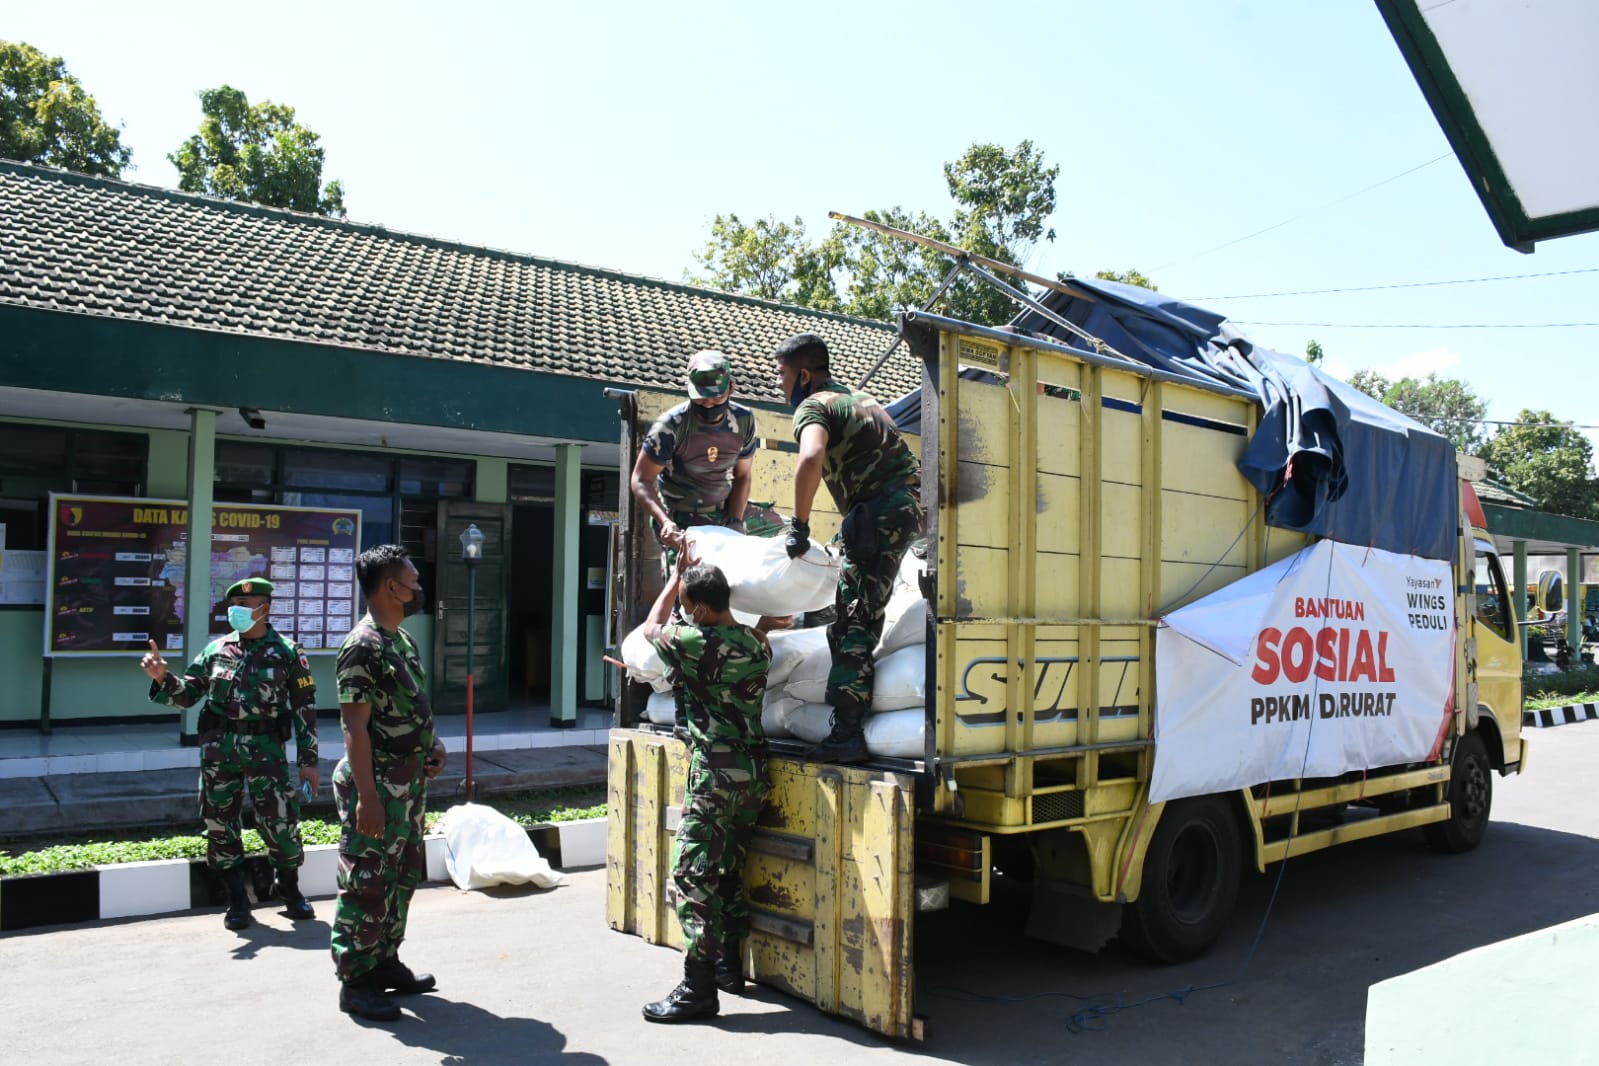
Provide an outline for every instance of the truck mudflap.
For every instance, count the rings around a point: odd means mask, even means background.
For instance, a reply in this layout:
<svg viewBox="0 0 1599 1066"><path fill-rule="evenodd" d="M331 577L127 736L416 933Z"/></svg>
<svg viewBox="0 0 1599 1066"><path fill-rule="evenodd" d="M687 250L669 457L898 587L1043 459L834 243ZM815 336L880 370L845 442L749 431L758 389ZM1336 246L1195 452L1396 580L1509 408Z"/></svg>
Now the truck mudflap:
<svg viewBox="0 0 1599 1066"><path fill-rule="evenodd" d="M818 766L776 757L768 764L773 790L761 814L744 875L753 926L744 961L747 976L888 1037L921 1039L922 1021L913 1013L914 815L912 776L848 766ZM611 928L682 949L672 878L672 842L681 813L688 757L685 744L669 736L614 728L609 737L608 793L607 920Z"/></svg>

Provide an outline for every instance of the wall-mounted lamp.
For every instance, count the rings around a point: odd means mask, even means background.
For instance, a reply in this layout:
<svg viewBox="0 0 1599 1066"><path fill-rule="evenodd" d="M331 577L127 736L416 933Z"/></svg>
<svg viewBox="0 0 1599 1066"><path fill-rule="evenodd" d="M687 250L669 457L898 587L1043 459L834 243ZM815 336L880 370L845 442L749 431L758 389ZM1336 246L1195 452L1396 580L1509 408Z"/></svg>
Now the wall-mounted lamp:
<svg viewBox="0 0 1599 1066"><path fill-rule="evenodd" d="M240 406L238 412L249 428L256 430L264 430L267 424L258 409Z"/></svg>

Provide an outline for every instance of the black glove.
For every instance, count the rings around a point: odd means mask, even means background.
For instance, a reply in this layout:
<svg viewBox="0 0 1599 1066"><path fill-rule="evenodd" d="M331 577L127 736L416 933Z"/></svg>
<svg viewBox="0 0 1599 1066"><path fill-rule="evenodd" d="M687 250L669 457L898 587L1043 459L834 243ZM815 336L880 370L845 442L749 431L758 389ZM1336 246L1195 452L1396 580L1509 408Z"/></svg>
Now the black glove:
<svg viewBox="0 0 1599 1066"><path fill-rule="evenodd" d="M796 518L791 518L788 524L788 530L785 541L786 553L790 559L795 559L805 554L810 548L810 529L806 521Z"/></svg>

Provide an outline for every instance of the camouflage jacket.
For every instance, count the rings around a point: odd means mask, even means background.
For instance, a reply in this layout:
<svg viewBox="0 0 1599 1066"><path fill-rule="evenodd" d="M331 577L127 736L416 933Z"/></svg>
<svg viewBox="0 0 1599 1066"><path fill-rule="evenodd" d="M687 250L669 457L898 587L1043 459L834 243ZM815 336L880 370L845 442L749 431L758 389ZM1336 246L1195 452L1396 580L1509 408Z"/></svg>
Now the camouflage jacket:
<svg viewBox="0 0 1599 1066"><path fill-rule="evenodd" d="M703 748L716 744L732 745L749 750L761 750L767 743L761 723L761 712L771 658L769 644L763 633L744 625L699 627L682 624L663 624L652 641L667 668L669 680L681 690L691 741Z"/></svg>
<svg viewBox="0 0 1599 1066"><path fill-rule="evenodd" d="M207 711L225 721L242 722L274 721L291 715L299 766L315 766L318 752L315 711L315 686L309 664L299 645L269 626L263 636L250 641L233 632L210 642L180 677L170 670L161 683L152 681L149 699L159 704L188 708L205 699ZM286 741L289 729L280 723L279 736ZM202 717L201 732L211 731Z"/></svg>
<svg viewBox="0 0 1599 1066"><path fill-rule="evenodd" d="M344 640L337 658L337 685L340 704L365 703L371 708L367 728L375 765L431 751L436 736L424 669L414 640L402 628L391 632L380 627L369 614L363 617Z"/></svg>
<svg viewBox="0 0 1599 1066"><path fill-rule="evenodd" d="M729 497L734 469L739 460L751 457L757 449L755 415L749 408L730 401L721 422L705 422L697 406L687 401L669 410L653 424L641 447L648 459L665 467L656 485L669 512L701 513L719 510Z"/></svg>
<svg viewBox="0 0 1599 1066"><path fill-rule="evenodd" d="M837 380L802 401L794 414L794 435L797 442L807 427L821 424L827 431L828 439L822 476L839 512L844 513L857 503L874 498L897 486L904 485L914 493L919 486L919 462L904 441L889 415L870 395L855 391Z"/></svg>

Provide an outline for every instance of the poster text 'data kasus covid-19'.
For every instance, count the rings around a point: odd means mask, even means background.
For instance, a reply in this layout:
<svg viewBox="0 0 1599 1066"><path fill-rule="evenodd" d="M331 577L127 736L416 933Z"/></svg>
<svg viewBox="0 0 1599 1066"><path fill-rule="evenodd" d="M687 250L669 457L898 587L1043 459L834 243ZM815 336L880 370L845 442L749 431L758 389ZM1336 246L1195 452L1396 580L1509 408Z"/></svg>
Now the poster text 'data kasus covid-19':
<svg viewBox="0 0 1599 1066"><path fill-rule="evenodd" d="M229 585L249 577L267 578L275 586L270 623L280 632L299 641L308 653L336 650L355 620L358 596L353 566L360 542L359 511L226 503L213 506L208 588L196 592L188 587L188 507L184 501L56 495L51 497L48 592L45 615L45 655L56 656L129 654L146 651L152 639L162 650L182 652L186 612L196 603L210 615L209 631L216 636L229 631L220 601Z"/></svg>

